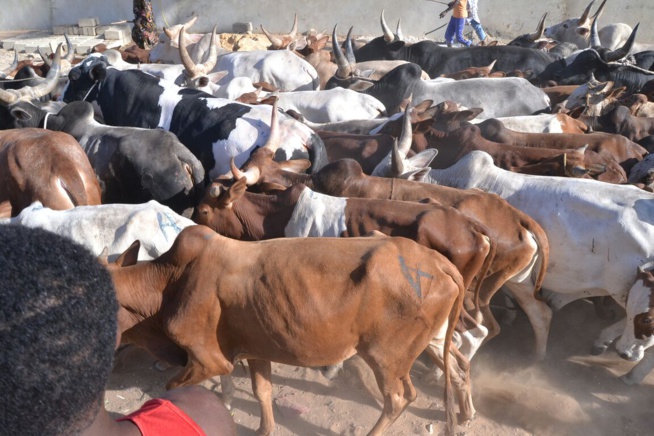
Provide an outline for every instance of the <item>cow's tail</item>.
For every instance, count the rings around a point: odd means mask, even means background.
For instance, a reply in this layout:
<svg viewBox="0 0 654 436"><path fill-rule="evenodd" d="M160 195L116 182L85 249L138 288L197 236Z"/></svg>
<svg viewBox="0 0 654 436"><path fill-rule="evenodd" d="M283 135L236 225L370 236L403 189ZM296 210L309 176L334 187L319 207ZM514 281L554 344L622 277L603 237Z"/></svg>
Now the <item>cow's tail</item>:
<svg viewBox="0 0 654 436"><path fill-rule="evenodd" d="M484 280L488 274L493 261L496 255L497 251L497 247L487 235L482 236L488 241L489 245L489 250L485 259L477 275L477 282L473 291L474 300L475 308L478 311L480 307L480 292L481 286Z"/></svg>
<svg viewBox="0 0 654 436"><path fill-rule="evenodd" d="M543 301L540 293L545 276L548 267L550 250L549 245L549 241L545 232L537 222L531 219L528 220L524 219L521 222L522 226L526 228L533 236L538 247L539 267L538 272L534 281L534 287L533 294L536 299Z"/></svg>
<svg viewBox="0 0 654 436"><path fill-rule="evenodd" d="M457 425L457 417L455 409L455 399L451 381L450 364L450 349L453 343L453 335L463 307L464 297L466 291L461 278L458 280L454 280L459 289L459 293L450 313L448 317L448 325L444 342L443 359L445 384L444 391L444 402L446 414L446 435L454 435L454 430Z"/></svg>
<svg viewBox="0 0 654 436"><path fill-rule="evenodd" d="M308 151L311 164L310 172L315 173L329 163L325 145L321 138L314 132L312 132L306 145Z"/></svg>

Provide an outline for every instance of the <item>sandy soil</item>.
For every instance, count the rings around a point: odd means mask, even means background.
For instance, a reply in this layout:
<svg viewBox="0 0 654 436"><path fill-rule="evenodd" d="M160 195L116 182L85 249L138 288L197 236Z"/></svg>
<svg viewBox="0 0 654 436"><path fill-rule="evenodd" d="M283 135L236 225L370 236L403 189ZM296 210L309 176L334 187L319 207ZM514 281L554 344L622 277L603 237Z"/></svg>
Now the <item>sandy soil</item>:
<svg viewBox="0 0 654 436"><path fill-rule="evenodd" d="M591 304L585 301L577 301L554 315L547 358L543 363L532 361L533 334L526 316L520 312L512 326L504 325L500 335L483 346L472 361L472 385L477 417L470 425L457 427L457 435L483 436L490 435L634 435L651 435L654 427L654 415L651 408L654 397L654 375L650 375L641 386L627 386L616 377L628 371L633 364L621 360L611 348L604 356L592 357L587 354L595 335L611 321L598 319ZM371 371L355 357L347 362L344 370L335 381L326 380L318 370L273 364L273 397L275 401L276 435L365 435L380 415L381 409L367 386L374 386ZM178 367L160 371L154 368L155 360L140 349L128 348L120 351L106 394L106 407L112 412L124 414L133 411L150 398L161 393L167 380L174 375ZM442 433L445 428L441 385L430 383L431 364L426 356L421 356L413 367L412 378L419 395L387 433L391 435L422 435ZM233 374L237 391L233 406L233 415L240 435L253 435L258 427L260 415L257 400L253 397L246 364L236 368ZM219 380L205 381L204 386L220 393Z"/></svg>

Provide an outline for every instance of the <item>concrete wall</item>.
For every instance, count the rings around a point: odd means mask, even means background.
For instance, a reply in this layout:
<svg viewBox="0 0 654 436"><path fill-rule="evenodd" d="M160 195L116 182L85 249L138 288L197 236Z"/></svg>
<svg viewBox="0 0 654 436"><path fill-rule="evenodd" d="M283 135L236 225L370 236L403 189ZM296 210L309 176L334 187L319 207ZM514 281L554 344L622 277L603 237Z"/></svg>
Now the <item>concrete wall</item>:
<svg viewBox="0 0 654 436"><path fill-rule="evenodd" d="M220 32L230 32L232 22L252 22L256 30L263 23L270 32L288 32L292 26L293 14L298 14L300 32L314 27L317 31L331 30L335 24L339 24L339 33L345 33L350 26L355 26L353 33L380 36L379 16L383 8L388 24L394 28L399 17L402 21L402 28L405 35L419 36L447 22L448 17L439 20L438 15L446 6L427 0L415 0L411 2L392 0L359 0L355 1L327 0L300 1L296 0L186 0L152 0L158 26L171 25L185 21L193 15L200 17L191 31L198 32L207 32L217 23ZM98 16L103 24L125 19L133 19L132 2L127 0L0 0L0 30L37 29L48 29L55 25L76 23L78 18ZM533 31L541 16L548 11L546 25L555 23L569 17L580 16L589 0L523 0L507 2L499 0L479 0L480 16L485 28L494 36L509 37ZM652 0L612 0L607 3L601 22L623 22L632 26L641 21L647 25L654 17ZM643 25L640 29L637 41L645 43L654 43L654 26ZM428 36L442 41L445 28Z"/></svg>

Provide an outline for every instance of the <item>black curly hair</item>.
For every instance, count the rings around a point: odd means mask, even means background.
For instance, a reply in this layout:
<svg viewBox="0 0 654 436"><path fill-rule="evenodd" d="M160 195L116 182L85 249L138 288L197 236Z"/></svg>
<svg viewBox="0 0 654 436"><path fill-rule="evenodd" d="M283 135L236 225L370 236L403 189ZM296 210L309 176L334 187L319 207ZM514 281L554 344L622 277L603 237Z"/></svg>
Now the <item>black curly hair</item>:
<svg viewBox="0 0 654 436"><path fill-rule="evenodd" d="M67 435L79 433L90 424L102 403L105 385L112 367L117 330L117 316L118 306L109 273L87 249L67 239L43 230L11 225L0 225L0 433L15 435Z"/></svg>

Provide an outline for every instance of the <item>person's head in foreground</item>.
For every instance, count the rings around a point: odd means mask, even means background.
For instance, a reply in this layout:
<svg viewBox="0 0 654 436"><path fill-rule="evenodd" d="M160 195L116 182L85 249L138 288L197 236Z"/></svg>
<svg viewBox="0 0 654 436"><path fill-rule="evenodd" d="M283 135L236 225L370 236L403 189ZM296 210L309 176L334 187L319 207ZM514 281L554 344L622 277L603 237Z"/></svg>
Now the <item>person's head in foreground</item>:
<svg viewBox="0 0 654 436"><path fill-rule="evenodd" d="M118 306L109 273L87 249L67 239L43 230L7 225L0 227L0 389L0 427L2 434L21 435L46 435L107 434L140 435L139 427L129 421L116 422L107 414L103 404L105 386L111 372L117 339L117 316ZM211 411L216 415L229 417L226 410L220 411L208 396L215 397L211 392L200 396L200 415L196 406L197 391L190 387L191 394L182 393L184 406L178 406L194 419ZM223 430L233 428L233 422L221 421ZM199 428L215 424L209 417Z"/></svg>

